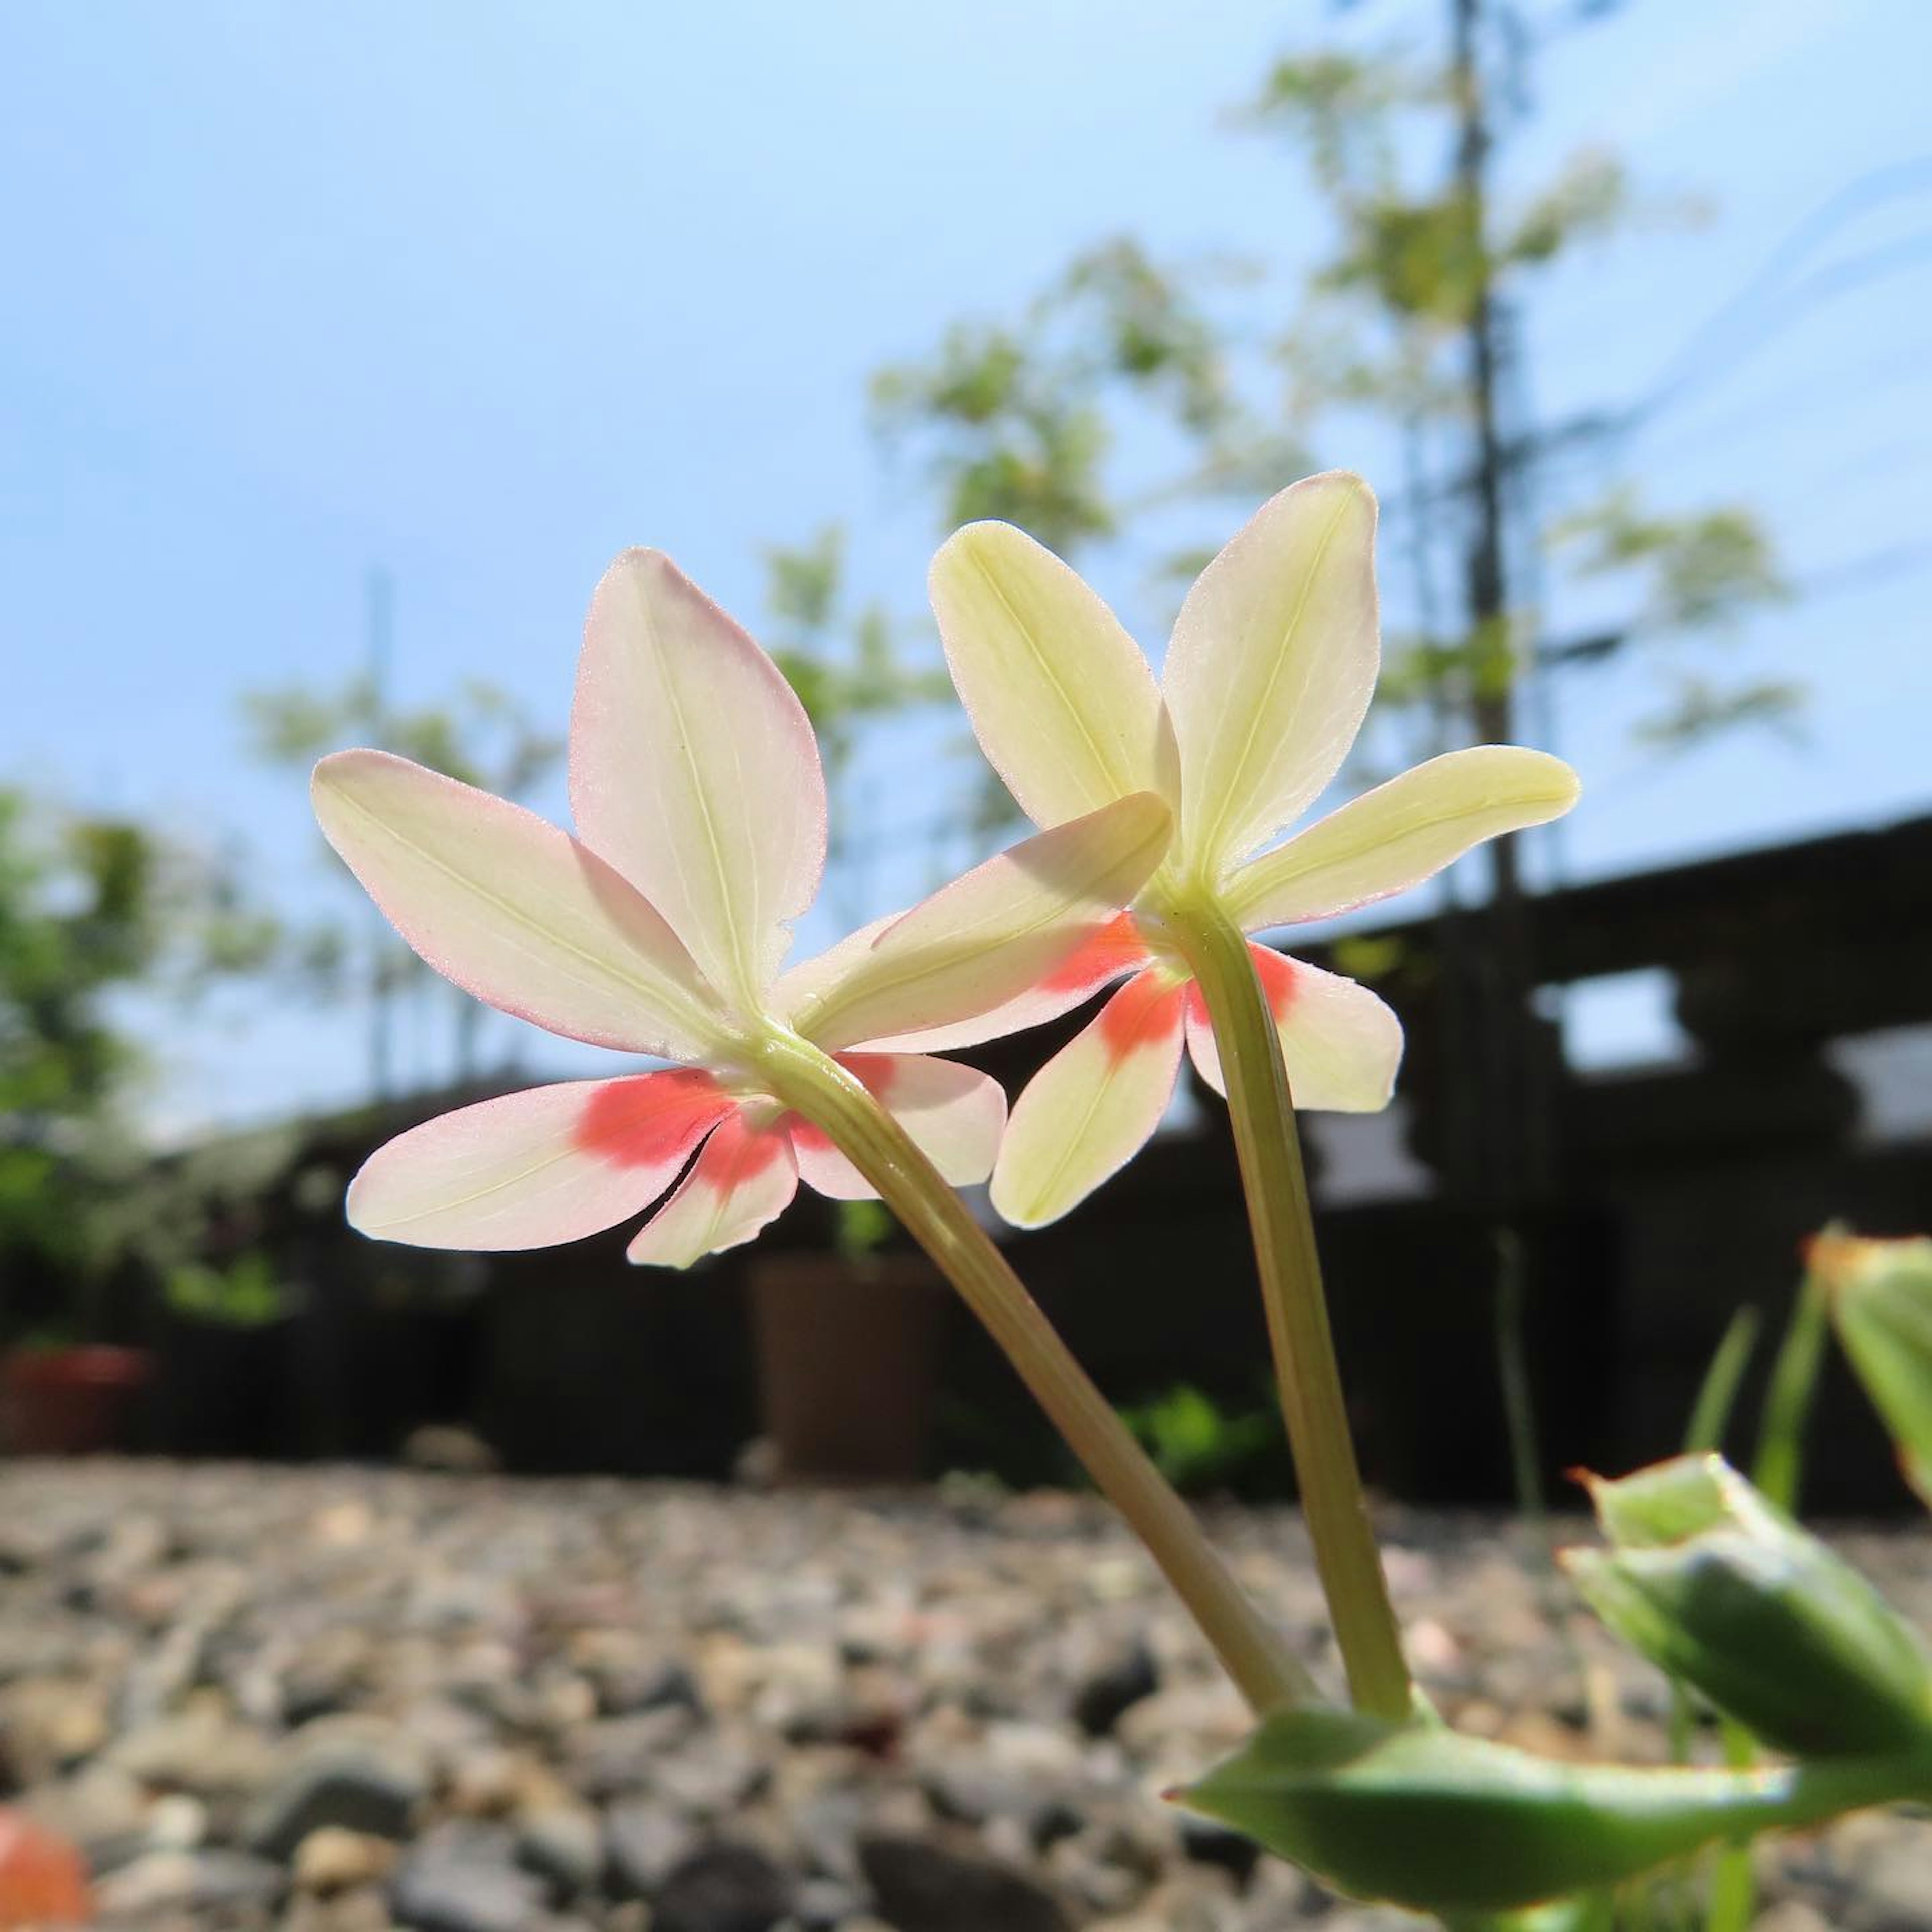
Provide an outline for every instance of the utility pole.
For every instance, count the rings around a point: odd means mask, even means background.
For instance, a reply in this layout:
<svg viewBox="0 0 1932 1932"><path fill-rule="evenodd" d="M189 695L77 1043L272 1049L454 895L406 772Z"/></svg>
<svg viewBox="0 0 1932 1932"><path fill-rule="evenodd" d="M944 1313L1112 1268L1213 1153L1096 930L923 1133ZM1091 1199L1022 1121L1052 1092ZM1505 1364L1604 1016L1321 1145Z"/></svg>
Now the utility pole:
<svg viewBox="0 0 1932 1932"><path fill-rule="evenodd" d="M1471 716L1479 742L1514 742L1516 663L1508 578L1508 439L1501 419L1500 313L1489 247L1489 170L1493 142L1482 45L1490 17L1486 0L1450 0L1450 70L1456 125L1452 167L1454 194L1461 212L1469 283L1462 320L1472 443L1464 568ZM1548 1174L1551 1124L1530 1004L1535 982L1517 839L1511 835L1489 842L1490 896L1480 916L1481 937L1470 996L1482 1064L1470 1069L1482 1097L1479 1192L1504 1222L1512 1217Z"/></svg>
<svg viewBox="0 0 1932 1932"><path fill-rule="evenodd" d="M370 928L374 935L369 956L370 1024L368 1044L371 1096L379 1104L392 1097L394 1090L392 939L388 924L376 911ZM370 568L365 580L365 632L369 716L374 722L385 716L393 644L394 582L387 568L376 565Z"/></svg>

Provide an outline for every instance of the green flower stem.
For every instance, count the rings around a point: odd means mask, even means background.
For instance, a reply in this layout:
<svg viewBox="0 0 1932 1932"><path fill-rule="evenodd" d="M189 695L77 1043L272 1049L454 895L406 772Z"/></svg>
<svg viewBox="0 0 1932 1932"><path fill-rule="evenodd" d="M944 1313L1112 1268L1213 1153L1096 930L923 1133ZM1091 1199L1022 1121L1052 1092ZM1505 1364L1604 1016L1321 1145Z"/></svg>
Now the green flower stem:
<svg viewBox="0 0 1932 1932"><path fill-rule="evenodd" d="M863 1174L990 1332L1104 1494L1133 1528L1178 1594L1243 1696L1258 1714L1314 1701L1316 1688L1208 1543L1198 1523L1079 1365L961 1199L899 1126L856 1079L820 1050L791 1035L776 1034L765 1042L761 1071L772 1094L822 1130Z"/></svg>
<svg viewBox="0 0 1932 1932"><path fill-rule="evenodd" d="M1203 994L1219 1052L1248 1209L1282 1408L1315 1554L1355 1706L1380 1717L1399 1720L1410 1714L1413 1691L1366 1508L1348 1421L1328 1315L1294 1116L1279 1036L1242 933L1216 905L1203 899L1176 906L1170 928Z"/></svg>

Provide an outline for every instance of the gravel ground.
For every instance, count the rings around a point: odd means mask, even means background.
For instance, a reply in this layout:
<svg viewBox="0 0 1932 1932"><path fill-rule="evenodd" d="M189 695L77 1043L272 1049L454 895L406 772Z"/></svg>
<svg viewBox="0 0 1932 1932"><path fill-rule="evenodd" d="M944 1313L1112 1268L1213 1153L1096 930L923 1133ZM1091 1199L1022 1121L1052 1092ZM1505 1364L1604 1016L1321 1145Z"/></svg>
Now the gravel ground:
<svg viewBox="0 0 1932 1932"><path fill-rule="evenodd" d="M1336 1900L1229 1836L1189 1823L1155 1794L1226 1752L1244 1716L1138 1550L1096 1504L1064 1496L762 1494L608 1480L538 1481L349 1469L16 1462L0 1466L0 1800L81 1845L93 1870L100 1924L151 1932L381 1932L394 1925L428 1932L1257 1932L1318 1922L1339 1932L1414 1922ZM1662 1750L1663 1687L1539 1580L1522 1538L1491 1521L1390 1513L1388 1566L1420 1672L1459 1725L1551 1752L1654 1759ZM1764 1924L1780 1932L1932 1932L1932 1830L1917 1820L1873 1815L1766 1855ZM1240 1574L1332 1682L1304 1533L1289 1513L1228 1511L1214 1526ZM1843 1540L1907 1613L1932 1623L1932 1535Z"/></svg>

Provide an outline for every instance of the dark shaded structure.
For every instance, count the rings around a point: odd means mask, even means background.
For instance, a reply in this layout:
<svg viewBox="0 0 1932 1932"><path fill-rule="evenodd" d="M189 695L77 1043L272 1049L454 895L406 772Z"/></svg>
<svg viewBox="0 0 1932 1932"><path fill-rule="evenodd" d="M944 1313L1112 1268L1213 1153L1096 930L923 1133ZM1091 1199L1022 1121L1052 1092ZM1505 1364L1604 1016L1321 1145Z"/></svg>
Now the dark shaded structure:
<svg viewBox="0 0 1932 1932"><path fill-rule="evenodd" d="M1568 889L1533 902L1529 916L1540 1011L1528 1022L1546 1070L1546 1187L1511 1212L1508 1240L1472 1186L1464 1004L1480 964L1466 914L1378 927L1324 949L1392 1000L1411 1040L1398 1109L1378 1122L1316 1118L1309 1136L1336 1332L1370 1480L1416 1501L1504 1500L1511 1481L1498 1382L1495 1314L1505 1266L1519 1268L1546 1475L1580 1463L1620 1469L1676 1447L1700 1371L1733 1309L1750 1301L1780 1322L1796 1283L1802 1238L1834 1216L1877 1233L1932 1225L1932 1082L1917 1100L1888 1078L1932 1024L1932 817ZM292 1455L387 1455L421 1421L466 1421L517 1468L721 1474L759 1424L748 1324L747 1270L773 1254L830 1244L831 1213L808 1195L760 1243L682 1277L628 1269L621 1232L563 1250L482 1260L363 1244L341 1226L340 1190L365 1151L397 1128L472 1096L440 1094L405 1108L313 1123L262 1212L256 1235L306 1291L301 1312L275 1328L241 1335L170 1324L153 1430L165 1447ZM1267 1400L1266 1351L1230 1139L1214 1098L1063 1223L1012 1241L1019 1270L1110 1396L1136 1402L1189 1382L1235 1410ZM956 1306L935 1408L937 1450L947 1462L1028 1480L1064 1473L1054 1443L1004 1366ZM1637 971L1666 974L1688 1052L1666 1064L1582 1075L1562 1064L1562 989ZM1835 1375L1820 1408L1809 1501L1825 1510L1903 1506L1882 1437L1844 1378ZM1012 1090L1083 1020L1082 1015L980 1056ZM1258 1467L1258 1484L1285 1479L1285 1462Z"/></svg>

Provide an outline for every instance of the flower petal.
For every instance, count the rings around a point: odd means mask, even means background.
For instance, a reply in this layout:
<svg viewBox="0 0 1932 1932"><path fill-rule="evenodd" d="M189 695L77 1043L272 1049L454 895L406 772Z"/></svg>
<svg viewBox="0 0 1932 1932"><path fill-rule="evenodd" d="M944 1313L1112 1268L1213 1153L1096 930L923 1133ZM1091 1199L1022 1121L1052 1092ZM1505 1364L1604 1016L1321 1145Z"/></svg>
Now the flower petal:
<svg viewBox="0 0 1932 1932"><path fill-rule="evenodd" d="M1152 1135L1172 1094L1182 1043L1185 986L1158 968L1142 972L1114 995L1094 1022L1041 1069L1016 1102L992 1178L992 1198L1000 1214L1017 1227L1035 1227L1060 1218L1125 1164Z"/></svg>
<svg viewBox="0 0 1932 1932"><path fill-rule="evenodd" d="M796 1192L799 1172L789 1134L780 1124L752 1125L740 1109L732 1112L713 1132L696 1162L630 1244L626 1254L632 1263L686 1268L707 1255L750 1241L790 1204Z"/></svg>
<svg viewBox="0 0 1932 1932"><path fill-rule="evenodd" d="M1289 841L1239 869L1222 894L1228 911L1249 931L1328 917L1407 890L1436 874L1478 842L1559 817L1574 804L1581 789L1575 772L1560 759L1526 748L1491 745L1458 751L1427 760L1340 808Z"/></svg>
<svg viewBox="0 0 1932 1932"><path fill-rule="evenodd" d="M316 766L310 790L323 833L406 942L430 964L460 988L494 1006L564 1036L623 1050L688 1059L704 1059L721 1037L715 996L685 948L652 906L598 856L532 812L385 752L357 749L327 756Z"/></svg>
<svg viewBox="0 0 1932 1932"><path fill-rule="evenodd" d="M657 905L712 980L753 1010L790 942L787 923L809 906L824 868L826 803L818 749L801 704L777 668L754 640L661 554L636 549L619 556L596 588L586 626L571 726L570 796L580 837Z"/></svg>
<svg viewBox="0 0 1932 1932"><path fill-rule="evenodd" d="M1190 591L1178 619L1165 667L1163 690L1179 743L1182 772L1180 843L1198 868L1210 873L1225 869L1298 816L1329 783L1354 741L1369 704L1379 661L1373 559L1376 501L1360 478L1339 471L1304 480L1273 497L1208 566Z"/></svg>
<svg viewBox="0 0 1932 1932"><path fill-rule="evenodd" d="M917 1054L851 1054L838 1055L839 1061L872 1091L952 1186L966 1186L985 1182L992 1171L1006 1117L1006 1096L997 1082L974 1068ZM820 1192L839 1200L876 1198L876 1190L817 1126L796 1118L790 1124L801 1178Z"/></svg>
<svg viewBox="0 0 1932 1932"><path fill-rule="evenodd" d="M793 1026L822 1046L934 1047L986 1040L1005 1029L982 1018L1036 987L1112 922L1158 866L1166 851L1172 821L1166 806L1154 795L1138 793L1018 844L968 872L880 930L868 947L842 946L784 978L777 994ZM1064 1010L1083 995L1076 991L1053 1010Z"/></svg>
<svg viewBox="0 0 1932 1932"><path fill-rule="evenodd" d="M1000 522L968 524L941 547L930 570L930 594L954 680L985 754L1023 808L1040 825L1052 826L1134 791L1153 790L1174 798L1177 776L1171 734L1147 660L1108 608L1069 566L1020 530Z"/></svg>
<svg viewBox="0 0 1932 1932"><path fill-rule="evenodd" d="M520 1250L555 1245L596 1233L639 1213L670 1184L702 1136L736 1104L707 1073L679 1069L612 1080L562 1083L490 1099L431 1120L394 1138L372 1155L351 1184L346 1202L349 1222L366 1235L412 1245L480 1250Z"/></svg>
<svg viewBox="0 0 1932 1932"><path fill-rule="evenodd" d="M1404 1044L1400 1022L1381 998L1358 982L1258 946L1250 946L1280 1036L1292 1102L1298 1111L1377 1112L1388 1104ZM1186 1004L1189 1048L1201 1078L1218 1094L1226 1094L1219 1054L1198 988L1190 986Z"/></svg>

